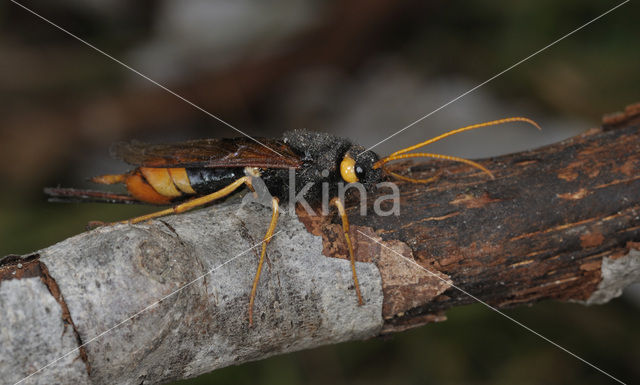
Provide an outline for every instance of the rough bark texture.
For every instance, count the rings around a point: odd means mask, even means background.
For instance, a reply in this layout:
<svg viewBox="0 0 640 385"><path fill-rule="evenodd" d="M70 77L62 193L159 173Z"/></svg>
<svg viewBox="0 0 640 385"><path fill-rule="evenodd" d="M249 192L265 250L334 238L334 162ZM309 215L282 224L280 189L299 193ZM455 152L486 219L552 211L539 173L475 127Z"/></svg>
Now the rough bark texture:
<svg viewBox="0 0 640 385"><path fill-rule="evenodd" d="M625 114L607 118L605 128L545 148L482 161L496 176L495 181L465 166L429 163L410 167L414 177L438 176L428 186L400 183L402 216L376 216L371 209L379 192L369 197L369 215L362 217L352 205L349 212L365 306L357 306L346 249L337 218L283 213L269 248L269 259L258 289L254 328L247 327L247 308L258 248L250 249L260 241L270 217L270 209L255 205L240 206L238 198L195 212L137 225L119 225L86 232L29 256L4 258L0 263L0 378L11 384L33 374L21 383L161 383L280 353L348 340L362 339L444 319L444 310L474 301L453 287L458 287L495 306L508 307L550 299L603 303L620 294L622 288L640 278L640 202L640 141L639 108L631 106ZM415 261L429 271L417 268L398 255Z"/></svg>
<svg viewBox="0 0 640 385"><path fill-rule="evenodd" d="M254 204L241 207L238 198L212 208L138 225L124 225L102 228L73 237L29 257L29 264L15 257L5 263L0 288L0 307L2 316L0 340L0 374L4 381L14 383L59 357L65 357L27 379L24 383L55 383L72 371L78 383L158 383L194 376L217 368L320 345L376 336L382 326L382 286L378 270L372 264L357 264L367 304L358 307L348 261L323 256L321 240L307 232L295 216L282 213L276 233L270 244L269 257L256 298L253 328L249 328L247 320L249 293L255 272L258 247L271 216L270 209ZM45 287L17 301L14 286L24 284ZM44 312L32 317L35 308L50 308L57 302L56 312ZM62 333L73 339L74 344L59 340ZM53 333L49 340L41 339L39 335ZM83 343L81 351L72 349ZM42 294L48 287L51 295Z"/></svg>
<svg viewBox="0 0 640 385"><path fill-rule="evenodd" d="M436 175L438 179L426 188L413 184L401 184L401 206L405 209L400 217L358 216L356 207L351 208L352 235L358 242L359 261L367 261L379 254L380 247L357 230L369 229L386 242L406 245L406 254L431 271L448 276L456 286L497 307L506 307L532 303L545 299L553 299L603 303L621 294L621 289L631 282L640 280L640 262L637 251L640 238L640 104L628 106L625 112L611 115L604 119L604 129L594 129L558 144L480 162L491 170L497 179L491 180L469 167L421 165L411 167L412 176L422 178ZM401 329L424 322L453 306L474 302L471 298L453 287L417 306L412 291L393 296L389 290L385 290L385 330ZM329 231L324 231L325 242L335 246L339 227L335 226Z"/></svg>

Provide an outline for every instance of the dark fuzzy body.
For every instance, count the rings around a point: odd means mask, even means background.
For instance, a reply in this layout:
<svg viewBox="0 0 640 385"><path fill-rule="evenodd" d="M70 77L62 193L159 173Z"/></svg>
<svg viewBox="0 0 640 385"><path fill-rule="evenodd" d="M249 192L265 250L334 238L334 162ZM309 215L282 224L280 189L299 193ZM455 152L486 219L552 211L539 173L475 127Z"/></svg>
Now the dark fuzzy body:
<svg viewBox="0 0 640 385"><path fill-rule="evenodd" d="M303 196L311 204L320 203L322 196L322 184L326 181L329 198L337 196L339 183L345 183L340 174L340 163L347 154L354 158L364 172L360 181L368 191L383 178L380 170L373 169L373 164L379 159L377 155L371 151L363 152L366 148L352 144L349 140L325 133L302 130L295 130L284 133L283 142L302 159L302 165L294 169L295 179L290 181L290 169L276 168L269 168L261 169L261 176L271 194L277 197L282 201L288 201L290 197L290 183L296 184L291 190L297 195L308 185L310 186ZM188 168L187 171L191 184L195 191L202 195L211 193L220 189L231 183L244 175L243 168Z"/></svg>

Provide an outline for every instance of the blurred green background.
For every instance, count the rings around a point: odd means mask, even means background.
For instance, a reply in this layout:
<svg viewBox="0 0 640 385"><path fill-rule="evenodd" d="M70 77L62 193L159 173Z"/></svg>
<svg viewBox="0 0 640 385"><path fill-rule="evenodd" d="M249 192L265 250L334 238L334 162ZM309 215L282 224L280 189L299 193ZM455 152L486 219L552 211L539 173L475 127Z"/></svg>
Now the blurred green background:
<svg viewBox="0 0 640 385"><path fill-rule="evenodd" d="M338 133L368 147L496 74L617 4L609 1L414 1L368 0L333 1L247 0L230 2L197 0L128 2L123 0L54 2L42 0L26 4L39 13L253 136L278 136L285 130L301 127ZM127 166L109 159L108 148L112 141L134 139L159 142L204 137L238 136L234 131L9 2L0 4L0 175L0 255L28 253L83 231L87 221L129 218L151 209L141 206L57 205L44 202L43 186L87 186L86 177L125 170ZM631 2L440 111L375 149L383 154L459 126L507 116L526 115L542 123L543 133L521 126L497 127L454 138L433 147L432 151L470 157L491 156L552 143L598 125L602 116L640 100L639 4ZM220 370L185 383L320 384L576 383L587 384L611 383L610 379L478 304L447 312L448 321L397 334L389 338L326 347ZM640 381L640 295L636 289L602 307L547 302L507 313L629 384Z"/></svg>

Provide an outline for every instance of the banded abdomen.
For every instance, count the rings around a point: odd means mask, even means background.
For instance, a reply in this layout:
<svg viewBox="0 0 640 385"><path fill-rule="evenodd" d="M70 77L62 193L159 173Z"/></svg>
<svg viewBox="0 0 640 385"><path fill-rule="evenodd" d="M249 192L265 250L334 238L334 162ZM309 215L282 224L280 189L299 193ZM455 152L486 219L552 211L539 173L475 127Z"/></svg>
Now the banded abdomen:
<svg viewBox="0 0 640 385"><path fill-rule="evenodd" d="M126 174L107 175L91 178L95 183L108 184L123 183L132 197L141 202L156 204L169 204L185 200L191 197L209 194L226 186L243 176L245 171L241 168L160 168L140 167Z"/></svg>

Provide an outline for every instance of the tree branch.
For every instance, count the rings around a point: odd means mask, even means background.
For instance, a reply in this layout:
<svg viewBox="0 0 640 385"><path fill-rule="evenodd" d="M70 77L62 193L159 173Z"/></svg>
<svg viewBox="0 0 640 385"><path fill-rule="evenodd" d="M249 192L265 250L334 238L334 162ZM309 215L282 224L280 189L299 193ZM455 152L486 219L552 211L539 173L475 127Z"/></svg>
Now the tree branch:
<svg viewBox="0 0 640 385"><path fill-rule="evenodd" d="M249 293L257 262L258 246L270 218L270 209L255 205L241 206L237 197L205 209L143 224L106 227L84 233L28 256L9 256L0 261L0 376L11 384L47 365L23 383L158 383L195 376L222 367L283 353L342 341L367 338L445 319L444 310L475 301L452 286L462 289L498 308L551 299L603 303L620 294L622 288L640 278L640 203L640 107L635 107L604 122L611 130L595 130L549 147L482 161L496 176L495 181L466 166L430 163L411 166L412 177L438 177L427 186L401 183L401 216L375 216L370 207L382 191L368 197L369 215L361 217L352 201L349 214L358 262L357 269L366 305L357 306L346 249L337 217L312 217L302 211L281 213L277 231L268 248L269 261L260 282L255 307L255 326L249 329L247 319ZM398 255L412 259L429 271L421 270ZM407 172L402 164L394 170Z"/></svg>

